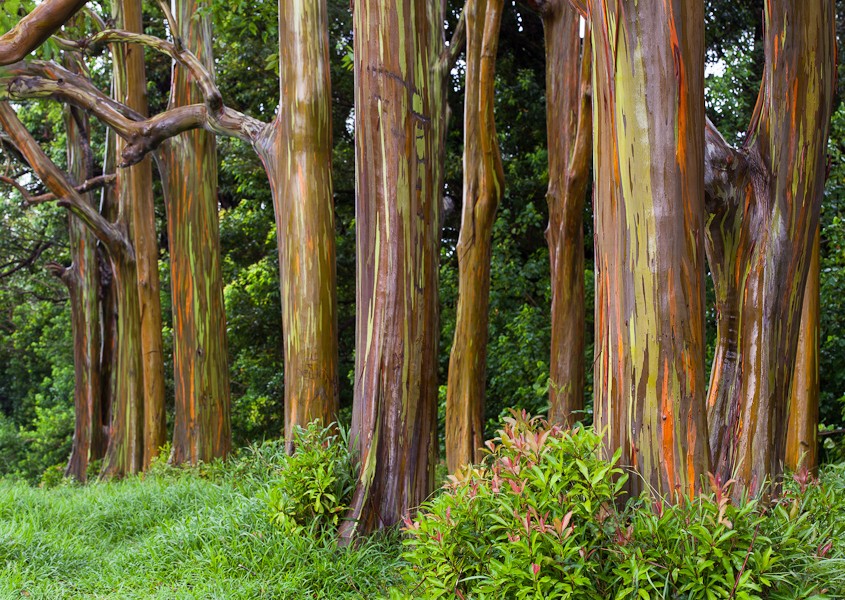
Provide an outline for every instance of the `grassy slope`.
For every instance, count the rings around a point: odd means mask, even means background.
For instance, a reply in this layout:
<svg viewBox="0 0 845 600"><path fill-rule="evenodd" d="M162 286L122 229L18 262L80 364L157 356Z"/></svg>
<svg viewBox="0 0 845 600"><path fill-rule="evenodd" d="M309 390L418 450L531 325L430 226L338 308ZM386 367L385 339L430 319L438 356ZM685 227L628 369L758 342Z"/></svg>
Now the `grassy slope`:
<svg viewBox="0 0 845 600"><path fill-rule="evenodd" d="M216 483L188 474L177 477L150 477L113 483L43 490L0 480L0 598L217 598L334 598L373 598L386 594L389 586L399 580L398 542L373 540L356 550L338 550L330 539L318 541L308 535L286 535L270 524L260 492L251 493L225 481Z"/></svg>

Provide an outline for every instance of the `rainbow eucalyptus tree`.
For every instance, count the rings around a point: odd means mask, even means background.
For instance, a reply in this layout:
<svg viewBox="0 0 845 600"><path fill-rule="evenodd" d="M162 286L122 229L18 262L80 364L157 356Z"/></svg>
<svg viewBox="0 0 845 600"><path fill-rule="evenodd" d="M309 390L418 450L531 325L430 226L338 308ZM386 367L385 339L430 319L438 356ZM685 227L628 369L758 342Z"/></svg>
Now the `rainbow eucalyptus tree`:
<svg viewBox="0 0 845 600"><path fill-rule="evenodd" d="M174 378L175 400L172 462L195 464L226 456L231 449L230 397L226 321L223 296L218 218L216 140L212 133L198 129L174 136L163 147L159 164L163 170L169 234L174 340ZM178 29L174 33L208 70L213 67L210 17L200 11L201 3L194 0L176 0L172 7ZM203 101L201 93L184 66L174 61L172 69L169 110Z"/></svg>
<svg viewBox="0 0 845 600"><path fill-rule="evenodd" d="M71 307L71 323L74 351L74 403L75 423L72 447L65 474L79 481L86 481L89 461L102 458L106 447L102 420L101 363L100 271L96 238L90 229L76 216L68 214L69 243L72 257L71 265L67 267L54 263L48 264L49 270L67 286ZM87 116L76 107L65 107L64 117L67 139L67 160L69 180L77 184L94 178L93 154L90 145L90 130ZM81 192L80 197L93 208L94 200L92 192ZM77 64L74 56L68 59Z"/></svg>
<svg viewBox="0 0 845 600"><path fill-rule="evenodd" d="M151 158L144 158L134 165L118 170L117 193L124 202L122 206L132 211L126 217L131 225L138 293L140 325L140 345L143 379L143 403L138 408L143 424L143 450L142 467L148 466L166 440L166 417L165 413L162 326L158 264L158 247L155 223L151 162ZM115 96L116 100L141 115L147 115L147 106L144 49L141 45L113 44L111 49ZM142 0L116 0L113 4L112 19L116 26L131 32L143 32ZM127 142L118 138L117 152L121 153Z"/></svg>
<svg viewBox="0 0 845 600"><path fill-rule="evenodd" d="M789 399L801 325L802 305L818 223L825 175L825 157L834 90L835 49L833 0L766 2L764 16L765 66L761 88L745 140L739 148L730 147L713 127L708 125L706 143L707 249L717 297L718 341L708 400L708 416L713 469L724 481L731 477L738 481L737 492L746 489L755 495L781 476L785 457Z"/></svg>
<svg viewBox="0 0 845 600"><path fill-rule="evenodd" d="M457 247L459 293L454 338L450 356L446 402L446 455L449 472L455 472L463 465L480 460L480 450L484 442L484 410L493 224L504 186L504 176L496 132L494 114L495 67L503 0L468 0L464 8L466 43L462 220Z"/></svg>
<svg viewBox="0 0 845 600"><path fill-rule="evenodd" d="M128 219L129 209L121 196L117 221L109 222L83 197L84 185L78 191L65 175L51 161L19 120L9 102L0 101L0 125L34 172L64 207L89 228L106 249L110 258L117 309L117 332L115 348L115 363L109 379L114 391L109 395L114 399L111 409L112 416L102 474L108 477L141 471L143 464L143 387L140 346L140 318L134 248L130 240Z"/></svg>
<svg viewBox="0 0 845 600"><path fill-rule="evenodd" d="M704 98L703 93L704 31L703 5L698 0L642 0L637 3L589 0L593 47L594 199L596 226L596 315L595 422L610 450L621 449L621 463L640 473L629 478L628 489L633 495L648 487L669 500L695 493L709 467L705 403L704 332Z"/></svg>
<svg viewBox="0 0 845 600"><path fill-rule="evenodd" d="M549 420L553 423L572 426L584 408L585 339L584 258L583 212L590 171L592 135L591 70L590 31L587 27L582 44L579 28L580 15L567 0L530 0L526 3L539 13L543 21L545 37L547 125L549 184L547 195L549 218L546 237L549 249L551 282L551 341L549 403Z"/></svg>
<svg viewBox="0 0 845 600"><path fill-rule="evenodd" d="M793 375L788 416L788 426L786 446L785 467L795 471L805 467L812 471L817 468L818 458L819 384L819 364L820 270L820 232L817 230L811 256L807 282L805 289L801 317L801 324Z"/></svg>
<svg viewBox="0 0 845 600"><path fill-rule="evenodd" d="M458 44L456 40L446 49L443 28L444 16L441 3L435 0L358 0L353 13L355 89L357 281L355 385L351 437L361 466L347 521L341 526L340 537L347 541L355 534L393 525L422 502L432 490L436 452L438 301L438 274L446 105L446 81Z"/></svg>

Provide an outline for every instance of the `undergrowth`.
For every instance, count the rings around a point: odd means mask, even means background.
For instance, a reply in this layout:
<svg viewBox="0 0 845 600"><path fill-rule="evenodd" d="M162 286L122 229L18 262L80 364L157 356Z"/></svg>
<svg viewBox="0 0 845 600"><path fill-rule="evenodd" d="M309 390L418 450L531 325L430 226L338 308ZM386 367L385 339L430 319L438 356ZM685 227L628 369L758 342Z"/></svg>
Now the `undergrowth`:
<svg viewBox="0 0 845 600"><path fill-rule="evenodd" d="M376 598L386 595L389 587L400 582L401 550L397 533L372 537L355 549L338 549L333 537L334 517L348 490L351 466L344 444L335 440L332 431L311 427L297 439L297 453L288 457L280 440L249 448L232 460L188 469L170 467L160 460L146 476L84 486L65 484L47 491L18 482L0 481L0 598L106 598L297 599L324 598ZM322 465L321 474L309 467L317 461Z"/></svg>

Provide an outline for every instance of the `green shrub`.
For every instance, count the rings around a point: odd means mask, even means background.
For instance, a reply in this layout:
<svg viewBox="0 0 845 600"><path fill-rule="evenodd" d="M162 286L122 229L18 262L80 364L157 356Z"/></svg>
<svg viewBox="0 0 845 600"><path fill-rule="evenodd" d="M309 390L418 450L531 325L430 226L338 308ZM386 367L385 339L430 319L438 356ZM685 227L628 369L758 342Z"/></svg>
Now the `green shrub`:
<svg viewBox="0 0 845 600"><path fill-rule="evenodd" d="M488 442L488 454L482 464L453 476L440 495L423 505L416 521L406 520L406 579L410 597L506 598L685 599L751 599L845 598L845 468L828 469L818 483L805 472L785 484L781 499L767 507L755 501L730 502L730 483L710 479L711 492L673 505L644 495L624 502L620 492L626 477L617 466L618 455L609 462L602 460L601 439L589 428L564 431L515 411L493 442Z"/></svg>
<svg viewBox="0 0 845 600"><path fill-rule="evenodd" d="M286 531L299 533L304 529L317 533L334 531L347 508L355 483L354 467L347 441L343 435L337 433L334 425L324 428L317 422L313 422L303 429L297 427L293 442L295 450L292 455L287 455L281 442L274 444L272 450L275 461L270 463L268 477L271 482L266 498L271 521Z"/></svg>

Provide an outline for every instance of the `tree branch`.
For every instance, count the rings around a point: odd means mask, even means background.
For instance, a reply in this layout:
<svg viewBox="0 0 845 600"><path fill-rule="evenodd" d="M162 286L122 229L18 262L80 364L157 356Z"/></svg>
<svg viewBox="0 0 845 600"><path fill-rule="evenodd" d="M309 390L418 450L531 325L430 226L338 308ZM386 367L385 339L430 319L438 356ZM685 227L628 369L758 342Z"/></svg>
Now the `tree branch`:
<svg viewBox="0 0 845 600"><path fill-rule="evenodd" d="M31 63L19 63L7 72L18 75L9 79L0 79L4 83L9 96L14 99L49 98L75 106L90 112L113 129L127 141L122 156L121 167L130 166L140 161L148 153L156 149L166 140L185 131L202 128L254 144L265 124L224 106L216 119L210 119L206 105L197 104L172 109L145 120L140 114L113 100L101 92L86 79L70 72L56 64L35 61ZM34 72L38 75L22 75Z"/></svg>
<svg viewBox="0 0 845 600"><path fill-rule="evenodd" d="M45 0L39 4L11 30L0 37L0 65L5 65L17 62L39 46L66 23L80 8L85 5L87 0Z"/></svg>
<svg viewBox="0 0 845 600"><path fill-rule="evenodd" d="M447 48L445 48L440 58L439 65L445 75L449 73L455 65L466 40L466 20L465 15L466 5L462 10L451 39Z"/></svg>
<svg viewBox="0 0 845 600"><path fill-rule="evenodd" d="M98 176L88 179L81 184L75 187L76 193L83 194L96 189L111 185L116 181L116 174L111 173ZM53 192L25 198L25 205L30 206L57 200L57 196Z"/></svg>
<svg viewBox="0 0 845 600"><path fill-rule="evenodd" d="M19 119L9 103L0 100L0 124L36 174L42 181L60 200L58 205L66 207L90 228L96 237L102 241L111 251L118 251L120 247L131 252L131 247L120 231L110 223L82 198L66 177L47 156Z"/></svg>

